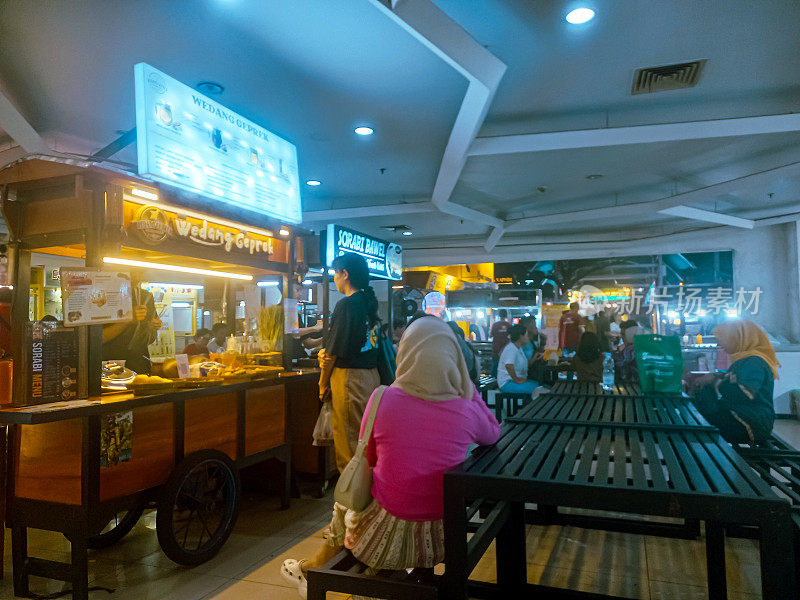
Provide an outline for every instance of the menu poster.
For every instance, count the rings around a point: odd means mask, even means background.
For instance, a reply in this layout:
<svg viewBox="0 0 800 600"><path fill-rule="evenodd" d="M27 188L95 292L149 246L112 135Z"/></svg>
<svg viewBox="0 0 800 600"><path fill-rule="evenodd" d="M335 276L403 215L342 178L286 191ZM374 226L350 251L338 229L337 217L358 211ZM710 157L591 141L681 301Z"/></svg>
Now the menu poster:
<svg viewBox="0 0 800 600"><path fill-rule="evenodd" d="M101 423L101 436L100 463L101 467L112 467L131 460L133 447L133 411L103 415Z"/></svg>
<svg viewBox="0 0 800 600"><path fill-rule="evenodd" d="M57 322L35 321L28 323L29 356L28 385L28 404L38 404L76 399L78 394L78 376L79 354L78 329L64 328Z"/></svg>
<svg viewBox="0 0 800 600"><path fill-rule="evenodd" d="M104 271L94 268L60 268L64 324L69 327L81 325L98 324L129 321L133 319L131 293L131 279L128 272Z"/></svg>

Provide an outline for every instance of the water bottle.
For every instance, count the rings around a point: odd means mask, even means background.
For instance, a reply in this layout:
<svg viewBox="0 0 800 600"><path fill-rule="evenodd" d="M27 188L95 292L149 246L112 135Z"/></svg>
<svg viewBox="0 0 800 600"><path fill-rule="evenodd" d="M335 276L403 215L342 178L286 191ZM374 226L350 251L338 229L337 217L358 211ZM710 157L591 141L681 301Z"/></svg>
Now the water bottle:
<svg viewBox="0 0 800 600"><path fill-rule="evenodd" d="M606 354L603 364L603 386L614 386L614 364L613 359L610 354Z"/></svg>

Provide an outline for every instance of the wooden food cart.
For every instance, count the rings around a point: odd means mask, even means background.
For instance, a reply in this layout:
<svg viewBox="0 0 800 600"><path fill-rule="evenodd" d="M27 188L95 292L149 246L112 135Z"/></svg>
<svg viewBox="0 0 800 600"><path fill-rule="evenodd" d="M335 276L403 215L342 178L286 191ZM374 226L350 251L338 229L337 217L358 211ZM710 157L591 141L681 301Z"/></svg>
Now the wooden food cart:
<svg viewBox="0 0 800 600"><path fill-rule="evenodd" d="M265 379L139 396L129 392L101 395L101 359L102 325L78 326L79 371L87 380L88 397L41 404L30 403L30 354L27 347L30 262L31 251L84 258L86 267L101 267L103 257L122 257L154 263L180 260L186 266L280 276L289 298L297 248L295 234L274 239L250 228L215 216L199 214L181 205L181 200L147 182L96 167L28 159L0 172L3 211L10 230L9 267L14 286L12 341L14 351L13 406L0 410L4 445L6 520L11 529L15 595L28 596L30 575L72 582L74 599L88 598L88 549L108 546L127 534L148 504L157 504L157 536L166 555L182 565L198 564L215 555L226 541L236 520L240 495L239 469L273 457L283 462L282 507L288 507L291 456L289 414L294 396L316 391L317 372L288 372ZM132 451L126 462L101 464L101 437L108 421L125 412L130 416ZM28 556L27 528L61 531L71 542L71 565ZM233 235L232 252L184 239L174 231L174 219L184 219L188 238L206 226ZM159 211L168 233L157 243L133 234L138 222L134 216L143 206ZM236 321L237 294L231 285L228 289L228 323ZM148 190L148 202L130 196L133 188Z"/></svg>

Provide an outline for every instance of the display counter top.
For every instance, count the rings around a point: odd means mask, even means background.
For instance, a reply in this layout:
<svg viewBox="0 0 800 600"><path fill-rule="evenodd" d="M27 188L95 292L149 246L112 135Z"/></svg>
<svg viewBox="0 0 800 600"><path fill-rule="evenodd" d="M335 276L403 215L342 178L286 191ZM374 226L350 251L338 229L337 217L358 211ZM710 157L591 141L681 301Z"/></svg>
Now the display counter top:
<svg viewBox="0 0 800 600"><path fill-rule="evenodd" d="M131 392L111 393L82 400L67 401L21 407L11 407L0 409L0 424L12 424L31 425L65 420L101 414L115 413L151 405L170 402L181 402L195 398L248 390L249 389L286 384L294 381L317 380L319 376L319 369L287 372L278 377L259 379L247 382L194 389L177 390L159 394L136 396Z"/></svg>

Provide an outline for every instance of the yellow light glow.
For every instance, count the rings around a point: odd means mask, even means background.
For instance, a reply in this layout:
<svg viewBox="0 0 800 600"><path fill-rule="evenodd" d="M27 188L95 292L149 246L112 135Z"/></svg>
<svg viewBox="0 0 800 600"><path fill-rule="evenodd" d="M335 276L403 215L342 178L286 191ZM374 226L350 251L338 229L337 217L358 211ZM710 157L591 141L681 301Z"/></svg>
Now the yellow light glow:
<svg viewBox="0 0 800 600"><path fill-rule="evenodd" d="M103 257L103 263L152 269L175 272L188 273L207 276L228 278L246 281L252 281L253 277L249 275L219 271L172 265L143 261L132 260L112 257Z"/></svg>
<svg viewBox="0 0 800 600"><path fill-rule="evenodd" d="M132 195L125 195L123 200L141 205L150 205L163 210L191 217L202 220L207 220L217 224L223 225L243 231L266 236L267 237L273 237L273 232L271 231L251 226L195 211L182 207L171 206L163 203L155 202L158 198L156 195L155 200L147 201Z"/></svg>

